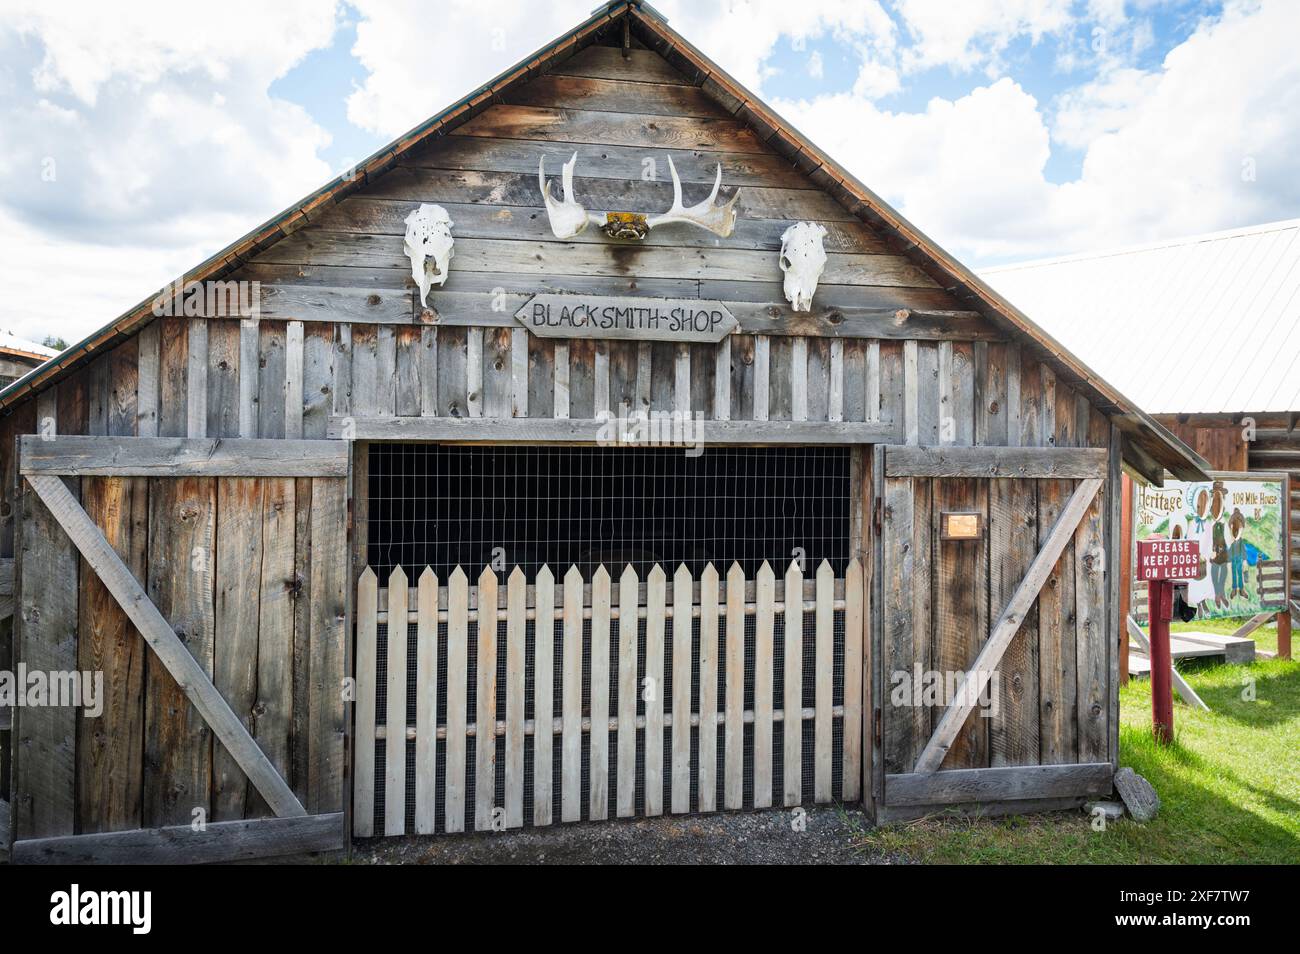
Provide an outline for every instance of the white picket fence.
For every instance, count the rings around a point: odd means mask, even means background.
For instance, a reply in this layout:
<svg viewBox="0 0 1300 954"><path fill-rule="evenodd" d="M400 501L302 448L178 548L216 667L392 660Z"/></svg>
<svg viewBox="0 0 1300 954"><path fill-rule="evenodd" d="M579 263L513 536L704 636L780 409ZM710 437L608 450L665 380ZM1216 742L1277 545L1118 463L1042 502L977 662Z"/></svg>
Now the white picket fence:
<svg viewBox="0 0 1300 954"><path fill-rule="evenodd" d="M373 569L365 569L358 584L353 832L360 837L523 827L527 819L534 826L573 821L663 814L665 796L673 813L802 804L809 773L812 802L857 801L861 788L864 591L860 564L855 559L840 580L825 561L807 583L796 562L780 582L765 562L752 583L734 563L724 582L710 563L696 582L683 565L670 582L657 564L642 582L629 564L614 586L606 567L598 567L588 584L573 566L558 589L551 571L543 566L530 586L518 566L509 574L502 594L496 573L485 568L475 588L459 566L444 583L427 567L413 589L399 566L382 590ZM806 761L804 724L811 722L811 759ZM785 731L793 714L800 731Z"/></svg>

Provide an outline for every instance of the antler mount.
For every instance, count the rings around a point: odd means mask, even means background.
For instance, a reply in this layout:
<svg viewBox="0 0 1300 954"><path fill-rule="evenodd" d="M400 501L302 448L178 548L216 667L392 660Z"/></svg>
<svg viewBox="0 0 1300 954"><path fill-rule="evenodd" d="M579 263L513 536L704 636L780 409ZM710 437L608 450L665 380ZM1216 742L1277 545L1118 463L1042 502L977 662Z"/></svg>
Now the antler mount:
<svg viewBox="0 0 1300 954"><path fill-rule="evenodd" d="M573 176L577 155L576 150L562 168L563 202L554 198L545 173L545 156L539 158L539 185L553 233L557 238L566 239L578 235L590 224L596 224L608 237L642 241L652 228L677 223L684 223L703 228L723 238L730 236L734 229L739 190L728 200L720 205L715 204L721 185L722 171L719 163L711 192L705 200L691 207L683 207L682 186L671 157L668 161L673 187L673 204L666 213L654 215L626 212L589 212L574 199Z"/></svg>

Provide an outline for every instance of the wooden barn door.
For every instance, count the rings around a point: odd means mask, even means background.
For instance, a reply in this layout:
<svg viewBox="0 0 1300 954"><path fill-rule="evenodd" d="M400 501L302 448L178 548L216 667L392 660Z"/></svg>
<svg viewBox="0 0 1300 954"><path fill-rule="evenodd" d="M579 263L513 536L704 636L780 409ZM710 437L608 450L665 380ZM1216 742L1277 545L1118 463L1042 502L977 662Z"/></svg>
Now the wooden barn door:
<svg viewBox="0 0 1300 954"><path fill-rule="evenodd" d="M13 858L17 862L188 862L229 860L337 848L345 845L344 808L348 449L342 442L28 436L21 439L19 465L22 482L19 560L19 658L29 671L102 674L102 712L90 719L83 709L60 705L17 710Z"/></svg>
<svg viewBox="0 0 1300 954"><path fill-rule="evenodd" d="M1047 807L1110 790L1112 772L1113 666L1111 611L1106 572L1108 450L1079 448L907 447L884 447L876 465L881 507L878 637L881 776L881 822L956 805L1018 808Z"/></svg>

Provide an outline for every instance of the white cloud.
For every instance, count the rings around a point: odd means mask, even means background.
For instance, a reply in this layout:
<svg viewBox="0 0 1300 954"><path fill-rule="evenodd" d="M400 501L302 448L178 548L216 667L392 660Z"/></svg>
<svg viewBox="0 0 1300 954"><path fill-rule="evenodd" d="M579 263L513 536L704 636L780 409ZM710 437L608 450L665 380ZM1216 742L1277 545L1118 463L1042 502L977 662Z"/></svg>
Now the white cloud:
<svg viewBox="0 0 1300 954"><path fill-rule="evenodd" d="M873 100L900 91L902 86L898 71L884 64L870 59L868 55L863 58L852 90L853 96Z"/></svg>
<svg viewBox="0 0 1300 954"><path fill-rule="evenodd" d="M956 70L970 70L983 67L996 73L1002 54L1014 39L1026 35L1036 44L1043 36L1066 30L1073 22L1070 0L965 0L955 3L950 0L898 0L897 8L915 42L904 53L904 63L910 70L944 65Z"/></svg>
<svg viewBox="0 0 1300 954"><path fill-rule="evenodd" d="M592 7L590 0L529 4L511 0L441 0L435 14L420 0L355 0L360 17L353 53L369 73L365 81L348 99L348 117L355 125L383 135L397 136L439 111L586 18ZM717 4L686 0L665 0L655 4L674 28L750 88L761 91L763 80L770 75L766 62L783 36L796 43L828 34L884 52L892 48L895 25L877 0L738 0Z"/></svg>
<svg viewBox="0 0 1300 954"><path fill-rule="evenodd" d="M336 0L304 0L272 4L239 0L225 5L215 22L211 10L177 3L93 4L6 3L0 24L0 156L0 250L6 293L0 324L37 339L50 332L69 338L104 322L157 287L330 178L330 169L317 155L330 136L299 106L268 96L268 87L312 50L329 44L336 25ZM66 303L98 301L100 307L73 312ZM48 307L51 289L57 289L63 310Z"/></svg>
<svg viewBox="0 0 1300 954"><path fill-rule="evenodd" d="M524 4L513 0L440 0L436 5L413 0L356 0L354 5L360 14L353 54L369 73L363 84L347 99L348 119L358 127L386 136L398 136L493 78L497 74L588 17L593 4L585 0Z"/></svg>
<svg viewBox="0 0 1300 954"><path fill-rule="evenodd" d="M923 113L894 113L852 94L820 97L810 102L775 102L777 109L869 186L898 206L901 212L937 239L980 255L1020 241L1029 224L1038 218L1046 185L1041 174L1049 154L1049 136L1036 100L1015 82L1006 77L954 101L932 98Z"/></svg>
<svg viewBox="0 0 1300 954"><path fill-rule="evenodd" d="M814 79L819 80L824 79L824 65L822 56L820 51L815 51L809 56L807 68L809 76Z"/></svg>
<svg viewBox="0 0 1300 954"><path fill-rule="evenodd" d="M974 264L1110 246L1286 218L1300 211L1300 178L1295 175L1295 157L1300 154L1300 62L1294 55L1292 38L1300 33L1300 7L1284 2L1230 4L1221 20L1206 20L1152 72L1118 68L1061 97L1050 132L1044 108L1017 83L1006 77L954 100L934 99L921 114L883 111L863 95L837 94L802 102L776 101L777 108L872 188L891 200L922 229ZM1085 152L1079 179L1059 185L1045 179L1052 139ZM1258 174L1254 182L1242 174L1252 163Z"/></svg>
<svg viewBox="0 0 1300 954"><path fill-rule="evenodd" d="M208 243L116 244L78 240L75 236L55 234L13 218L0 210L0 253L3 257L4 308L0 308L0 329L37 342L49 335L60 336L71 343L79 340L149 296L216 249ZM234 235L227 235L218 240L222 245Z"/></svg>

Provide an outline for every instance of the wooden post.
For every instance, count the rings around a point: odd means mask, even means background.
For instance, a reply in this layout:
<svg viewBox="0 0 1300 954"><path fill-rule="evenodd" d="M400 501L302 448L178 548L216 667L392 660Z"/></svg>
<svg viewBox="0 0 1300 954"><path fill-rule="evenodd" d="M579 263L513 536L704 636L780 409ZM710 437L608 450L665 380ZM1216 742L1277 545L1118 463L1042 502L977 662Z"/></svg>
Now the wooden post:
<svg viewBox="0 0 1300 954"><path fill-rule="evenodd" d="M1283 480L1282 517L1283 539L1283 609L1277 613L1277 657L1283 659L1291 659L1292 597L1292 567L1291 504L1290 481Z"/></svg>
<svg viewBox="0 0 1300 954"><path fill-rule="evenodd" d="M1121 621L1127 620L1131 612L1132 580L1132 550L1134 486L1130 477L1125 473L1121 479L1120 564L1119 599L1119 617ZM1129 637L1125 627L1121 624L1119 634L1119 679L1121 685L1126 685L1129 677Z"/></svg>
<svg viewBox="0 0 1300 954"><path fill-rule="evenodd" d="M1152 705L1154 737L1158 743L1167 744L1173 741L1173 719L1171 677L1171 660L1169 636L1169 621L1172 616L1174 583L1170 580L1151 580L1148 584L1148 592Z"/></svg>

